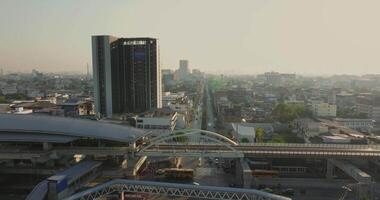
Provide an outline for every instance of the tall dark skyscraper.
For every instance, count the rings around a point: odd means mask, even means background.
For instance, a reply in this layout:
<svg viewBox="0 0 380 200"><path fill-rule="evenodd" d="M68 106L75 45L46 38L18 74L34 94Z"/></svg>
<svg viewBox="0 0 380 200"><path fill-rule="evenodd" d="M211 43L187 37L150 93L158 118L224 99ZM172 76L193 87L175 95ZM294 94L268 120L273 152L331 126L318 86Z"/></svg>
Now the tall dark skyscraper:
<svg viewBox="0 0 380 200"><path fill-rule="evenodd" d="M157 40L153 38L117 38L110 36L92 36L93 62L93 67L96 111L102 115L111 118L113 114L128 113L137 113L146 111L152 108L157 108L161 107L161 72L159 64L159 57Z"/></svg>

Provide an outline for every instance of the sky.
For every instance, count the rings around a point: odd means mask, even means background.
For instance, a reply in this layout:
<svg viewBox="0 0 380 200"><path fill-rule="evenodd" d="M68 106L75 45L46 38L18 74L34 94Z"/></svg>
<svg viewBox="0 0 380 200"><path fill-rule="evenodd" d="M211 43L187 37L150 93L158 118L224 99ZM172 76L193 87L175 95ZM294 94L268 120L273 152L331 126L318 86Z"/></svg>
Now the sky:
<svg viewBox="0 0 380 200"><path fill-rule="evenodd" d="M34 69L46 72L85 72L87 62L91 67L91 35L108 34L120 37L154 37L159 39L161 68L178 68L179 59L188 59L191 69L197 68L210 73L227 74L254 74L269 71L277 71L285 73L310 74L357 74L380 73L380 38L379 13L380 1L375 0L222 0L0 0L0 67L7 71L29 72Z"/></svg>

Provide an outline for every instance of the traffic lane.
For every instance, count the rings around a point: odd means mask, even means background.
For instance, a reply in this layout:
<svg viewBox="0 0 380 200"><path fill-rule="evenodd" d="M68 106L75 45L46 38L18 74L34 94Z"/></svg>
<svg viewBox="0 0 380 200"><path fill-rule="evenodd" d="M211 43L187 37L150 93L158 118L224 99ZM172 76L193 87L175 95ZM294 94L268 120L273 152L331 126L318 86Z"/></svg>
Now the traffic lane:
<svg viewBox="0 0 380 200"><path fill-rule="evenodd" d="M347 148L349 149L339 148L325 147L321 148L313 147L299 147L283 146L285 147L277 146L256 146L236 145L232 145L226 144L233 148L237 150L246 151L254 151L261 150L266 151L264 150L273 151L312 151L329 152L333 151L338 152L350 152L350 153L354 152L373 153L380 153L380 149L378 150L369 148L367 149L357 148L359 149L355 149ZM155 146L155 148L169 149L199 149L206 148L212 150L218 150L222 148L226 149L230 149L229 148L223 145L207 144L208 145L198 144L200 145L195 144L191 144L184 146L185 145L167 144L163 144Z"/></svg>

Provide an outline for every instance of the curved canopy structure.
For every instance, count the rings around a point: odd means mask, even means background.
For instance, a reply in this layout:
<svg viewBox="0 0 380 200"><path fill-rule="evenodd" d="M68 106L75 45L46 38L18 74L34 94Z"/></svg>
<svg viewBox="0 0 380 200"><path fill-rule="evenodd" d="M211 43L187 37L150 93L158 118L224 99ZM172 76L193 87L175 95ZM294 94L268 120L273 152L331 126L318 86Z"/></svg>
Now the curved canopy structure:
<svg viewBox="0 0 380 200"><path fill-rule="evenodd" d="M99 139L122 142L133 142L147 134L147 131L126 126L102 122L88 120L69 118L49 116L25 115L4 114L0 114L0 141L36 142L48 142L65 143L82 138L92 138Z"/></svg>
<svg viewBox="0 0 380 200"><path fill-rule="evenodd" d="M248 189L225 187L204 186L200 186L185 184L146 181L122 179L115 179L113 180L90 189L75 194L64 200L90 200L98 198L108 194L125 192L158 195L165 195L166 198L182 197L200 199L227 200L291 200L289 198L253 189Z"/></svg>

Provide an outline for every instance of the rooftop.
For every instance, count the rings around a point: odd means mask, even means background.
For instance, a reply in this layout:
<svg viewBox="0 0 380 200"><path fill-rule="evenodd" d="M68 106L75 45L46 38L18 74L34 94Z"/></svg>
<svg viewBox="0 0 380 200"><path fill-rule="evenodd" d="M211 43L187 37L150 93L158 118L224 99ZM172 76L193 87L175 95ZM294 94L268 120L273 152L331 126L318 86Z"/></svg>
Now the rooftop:
<svg viewBox="0 0 380 200"><path fill-rule="evenodd" d="M132 127L96 121L70 118L47 116L25 115L0 114L0 141L6 141L10 140L15 141L45 142L57 140L57 142L65 143L65 142L81 138L95 138L113 141L128 142L133 142L147 134L148 132L142 129L137 129Z"/></svg>

